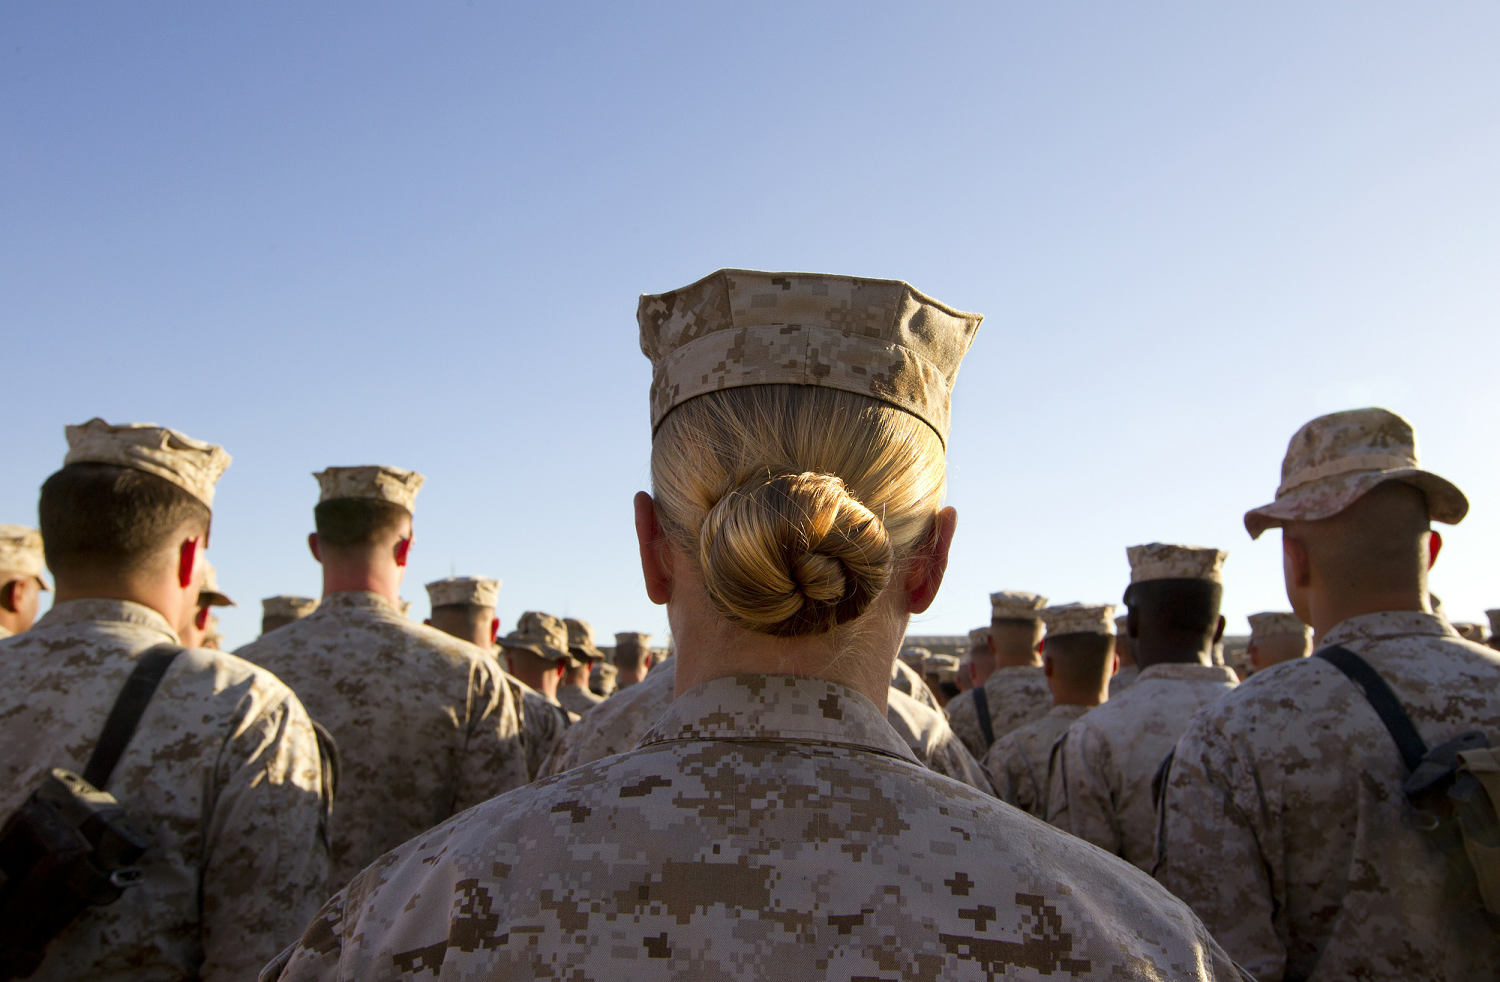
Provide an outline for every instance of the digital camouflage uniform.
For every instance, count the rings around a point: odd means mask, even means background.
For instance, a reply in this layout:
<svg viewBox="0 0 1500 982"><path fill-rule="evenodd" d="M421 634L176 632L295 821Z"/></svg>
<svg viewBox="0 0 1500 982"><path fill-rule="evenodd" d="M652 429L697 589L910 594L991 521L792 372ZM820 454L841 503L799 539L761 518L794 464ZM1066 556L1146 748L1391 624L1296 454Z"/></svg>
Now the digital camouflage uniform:
<svg viewBox="0 0 1500 982"><path fill-rule="evenodd" d="M1145 667L1130 688L1079 718L1054 745L1049 770L1047 821L1149 871L1153 863L1156 825L1152 782L1160 765L1197 710L1220 699L1237 681L1233 671L1223 666L1171 663Z"/></svg>
<svg viewBox="0 0 1500 982"><path fill-rule="evenodd" d="M508 673L501 671L502 675L520 712L520 736L524 751L527 780L533 780L542 775L544 764L570 727L579 717L574 713L547 698Z"/></svg>
<svg viewBox="0 0 1500 982"><path fill-rule="evenodd" d="M1423 980L1495 978L1500 971L1500 934L1482 912L1472 871L1461 866L1449 873L1425 834L1409 826L1401 786L1407 773L1394 743L1362 691L1327 661L1314 657L1270 667L1194 718L1179 742L1165 783L1157 878L1199 912L1219 940L1262 980ZM1472 728L1500 738L1500 654L1460 638L1442 619L1418 612L1383 612L1349 618L1329 631L1319 644L1345 646L1365 659L1394 690L1429 748Z"/></svg>
<svg viewBox="0 0 1500 982"><path fill-rule="evenodd" d="M1109 695L1112 699L1133 683L1139 677L1140 669L1136 666L1122 666L1111 678L1109 684Z"/></svg>
<svg viewBox="0 0 1500 982"><path fill-rule="evenodd" d="M274 671L295 690L314 718L331 732L341 751L342 765L334 813L333 874L335 882L346 881L377 856L462 809L529 781L521 736L519 702L504 673L478 647L407 619L388 600L369 592L337 592L325 597L312 613L240 649L237 654Z"/></svg>
<svg viewBox="0 0 1500 982"><path fill-rule="evenodd" d="M569 731L543 770L542 776L551 776L595 760L635 748L652 724L665 713L675 693L675 658L660 671L649 674L644 682L614 696ZM908 746L928 768L985 791L992 792L988 778L950 730L940 712L891 687L888 695L887 720Z"/></svg>
<svg viewBox="0 0 1500 982"><path fill-rule="evenodd" d="M1023 726L996 740L982 762L999 798L1039 818L1045 818L1048 787L1048 771L1052 747L1072 723L1091 708L1077 705L1054 705L1045 716Z"/></svg>
<svg viewBox="0 0 1500 982"><path fill-rule="evenodd" d="M921 674L898 658L893 664L891 687L936 710L942 711L936 699Z"/></svg>
<svg viewBox="0 0 1500 982"><path fill-rule="evenodd" d="M675 701L635 751L587 765L474 808L384 857L326 904L304 936L261 976L287 979L554 978L572 980L949 979L1196 979L1241 977L1188 908L1140 873L995 801L922 769L869 700L832 682L784 676L743 676L710 681Z"/></svg>
<svg viewBox="0 0 1500 982"><path fill-rule="evenodd" d="M997 668L985 682L984 689L989 708L994 738L998 739L1019 727L1043 717L1052 706L1052 698L1042 668L1038 666L1011 666ZM988 752L988 745L980 725L974 693L978 690L968 690L951 699L945 708L951 727L976 759L982 761Z"/></svg>
<svg viewBox="0 0 1500 982"><path fill-rule="evenodd" d="M145 878L111 906L89 908L52 942L35 980L246 979L295 936L329 890L323 773L318 744L307 714L290 689L269 673L228 654L186 649L173 660L106 786L154 843L141 862ZM142 651L178 639L164 616L128 600L85 599L58 603L30 631L0 644L0 669L7 683L0 690L0 814L14 813L51 767L82 773L114 703Z"/></svg>
<svg viewBox="0 0 1500 982"><path fill-rule="evenodd" d="M586 689L573 685L561 685L558 690L558 700L564 709L580 717L595 706L605 701L604 697L597 695Z"/></svg>

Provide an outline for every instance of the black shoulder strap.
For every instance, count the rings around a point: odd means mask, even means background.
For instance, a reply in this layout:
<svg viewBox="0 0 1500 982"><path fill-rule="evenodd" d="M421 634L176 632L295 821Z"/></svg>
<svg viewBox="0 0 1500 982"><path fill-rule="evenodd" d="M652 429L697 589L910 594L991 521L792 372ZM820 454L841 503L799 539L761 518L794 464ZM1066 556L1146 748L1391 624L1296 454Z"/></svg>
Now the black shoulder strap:
<svg viewBox="0 0 1500 982"><path fill-rule="evenodd" d="M122 753L132 737L142 715L169 666L183 649L176 645L162 644L148 649L140 655L113 706L83 774L84 779L96 788L104 789Z"/></svg>
<svg viewBox="0 0 1500 982"><path fill-rule="evenodd" d="M1316 651L1316 656L1328 661L1362 689L1369 703L1379 716L1393 739L1409 771L1415 771L1427 753L1428 749L1395 694L1380 675L1360 655L1341 646L1333 646Z"/></svg>
<svg viewBox="0 0 1500 982"><path fill-rule="evenodd" d="M985 689L983 685L975 686L974 702L978 716L979 725L987 748L993 744L995 740L991 716Z"/></svg>

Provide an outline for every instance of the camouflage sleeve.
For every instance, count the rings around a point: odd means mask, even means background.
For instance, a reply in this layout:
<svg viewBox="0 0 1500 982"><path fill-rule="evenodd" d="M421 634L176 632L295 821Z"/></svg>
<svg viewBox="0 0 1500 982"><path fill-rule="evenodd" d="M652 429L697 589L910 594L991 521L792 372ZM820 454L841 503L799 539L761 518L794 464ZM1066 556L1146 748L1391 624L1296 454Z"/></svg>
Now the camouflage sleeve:
<svg viewBox="0 0 1500 982"><path fill-rule="evenodd" d="M1114 812L1113 799L1106 776L1109 771L1107 745L1089 728L1075 725L1054 745L1049 768L1050 782L1047 800L1047 819L1049 823L1116 855L1120 855L1123 847L1122 837Z"/></svg>
<svg viewBox="0 0 1500 982"><path fill-rule="evenodd" d="M215 778L217 786L207 830L201 887L203 962L199 977L204 980L247 979L298 932L328 893L329 858L322 762L318 739L306 711L291 692L278 684L279 697L268 700L251 719L241 721L218 755Z"/></svg>
<svg viewBox="0 0 1500 982"><path fill-rule="evenodd" d="M1279 832L1271 827L1274 810L1267 807L1253 770L1235 756L1236 745L1200 714L1178 741L1162 790L1153 875L1170 891L1190 905L1223 947L1262 982L1278 982L1285 972L1286 950L1275 928L1275 912L1284 909L1285 900L1276 885L1274 857L1263 856L1259 843L1279 841Z"/></svg>
<svg viewBox="0 0 1500 982"><path fill-rule="evenodd" d="M957 698L950 701L946 711L950 727L963 743L975 759L982 759L987 751L982 731L978 722L977 709L972 698Z"/></svg>
<svg viewBox="0 0 1500 982"><path fill-rule="evenodd" d="M498 668L485 661L476 661L470 681L470 718L454 808L455 814L497 795L525 785L530 781L526 748L522 735L521 705L501 676Z"/></svg>
<svg viewBox="0 0 1500 982"><path fill-rule="evenodd" d="M983 761L983 766L991 780L997 797L1009 804L1030 811L1028 805L1032 796L1022 794L1020 783L1026 776L1026 769L1013 744L1008 738L1001 738L991 746Z"/></svg>
<svg viewBox="0 0 1500 982"><path fill-rule="evenodd" d="M306 929L299 940L285 948L260 970L257 982L309 982L313 980L332 980L338 978L343 944L343 915L348 893L347 888L328 900L307 924Z"/></svg>
<svg viewBox="0 0 1500 982"><path fill-rule="evenodd" d="M988 776L960 740L951 731L946 733L929 749L925 763L929 769L939 774L956 779L988 794L994 794L994 789Z"/></svg>

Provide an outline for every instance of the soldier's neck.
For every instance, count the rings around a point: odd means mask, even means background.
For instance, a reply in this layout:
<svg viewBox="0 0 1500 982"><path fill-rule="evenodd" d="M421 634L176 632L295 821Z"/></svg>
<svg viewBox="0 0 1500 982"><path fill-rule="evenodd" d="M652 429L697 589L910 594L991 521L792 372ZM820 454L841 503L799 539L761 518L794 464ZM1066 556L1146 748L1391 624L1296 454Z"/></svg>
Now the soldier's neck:
<svg viewBox="0 0 1500 982"><path fill-rule="evenodd" d="M342 592L366 592L378 595L395 605L400 606L399 590L404 569L392 563L366 563L354 561L333 561L325 558L323 565L323 597Z"/></svg>

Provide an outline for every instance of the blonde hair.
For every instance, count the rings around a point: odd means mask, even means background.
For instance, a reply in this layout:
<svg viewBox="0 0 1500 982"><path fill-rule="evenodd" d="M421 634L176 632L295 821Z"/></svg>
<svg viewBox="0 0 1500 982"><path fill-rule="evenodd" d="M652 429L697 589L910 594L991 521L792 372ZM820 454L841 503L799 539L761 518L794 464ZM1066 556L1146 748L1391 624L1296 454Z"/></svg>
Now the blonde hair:
<svg viewBox="0 0 1500 982"><path fill-rule="evenodd" d="M652 479L658 519L675 544L698 561L710 601L729 621L757 632L786 637L819 634L858 618L883 591L906 558L927 540L945 488L944 449L936 433L919 418L871 397L820 387L778 384L742 387L705 394L678 406L663 421L652 443Z"/></svg>

